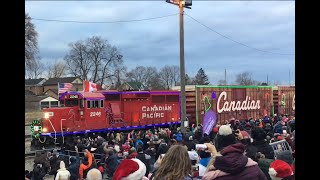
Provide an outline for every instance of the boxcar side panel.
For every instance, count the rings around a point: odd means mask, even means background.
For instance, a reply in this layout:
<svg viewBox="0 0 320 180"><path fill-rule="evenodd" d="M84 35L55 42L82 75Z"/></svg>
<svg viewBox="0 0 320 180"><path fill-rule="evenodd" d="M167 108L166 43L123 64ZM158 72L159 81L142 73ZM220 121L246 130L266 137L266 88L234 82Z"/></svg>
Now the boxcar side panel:
<svg viewBox="0 0 320 180"><path fill-rule="evenodd" d="M223 124L227 120L233 118L241 120L250 118L250 117L255 119L263 117L265 115L271 115L272 109L272 87L266 86L267 87L257 86L196 86L197 100L197 115L198 123L202 124L204 116L206 111L211 110L216 114L218 123ZM216 98L212 98L214 95L211 94L215 94L215 97Z"/></svg>

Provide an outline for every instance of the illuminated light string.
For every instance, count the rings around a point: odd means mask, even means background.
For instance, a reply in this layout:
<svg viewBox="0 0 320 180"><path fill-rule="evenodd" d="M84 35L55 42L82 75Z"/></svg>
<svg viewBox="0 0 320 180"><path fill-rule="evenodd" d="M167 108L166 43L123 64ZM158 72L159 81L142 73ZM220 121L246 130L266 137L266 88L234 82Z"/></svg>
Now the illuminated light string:
<svg viewBox="0 0 320 180"><path fill-rule="evenodd" d="M203 104L204 103L205 112L209 111L211 107L212 106L208 97L206 95L204 98ZM209 102L209 106L207 109L205 101L207 100L208 104Z"/></svg>
<svg viewBox="0 0 320 180"><path fill-rule="evenodd" d="M41 133L42 133L42 128L41 124L39 120L33 120L31 126L31 133L34 138L39 138ZM35 127L37 128L36 132L38 133L35 133Z"/></svg>
<svg viewBox="0 0 320 180"><path fill-rule="evenodd" d="M286 107L286 94L282 94L282 101L281 102L282 106Z"/></svg>

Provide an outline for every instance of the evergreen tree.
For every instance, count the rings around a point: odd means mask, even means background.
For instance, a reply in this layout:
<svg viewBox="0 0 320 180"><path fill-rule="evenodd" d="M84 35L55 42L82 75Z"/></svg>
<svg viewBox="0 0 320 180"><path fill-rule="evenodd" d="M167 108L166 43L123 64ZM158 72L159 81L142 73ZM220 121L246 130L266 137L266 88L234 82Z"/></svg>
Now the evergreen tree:
<svg viewBox="0 0 320 180"><path fill-rule="evenodd" d="M210 82L209 83L208 79L207 75L206 75L204 70L201 68L198 70L197 76L196 74L194 83L197 85L208 85Z"/></svg>

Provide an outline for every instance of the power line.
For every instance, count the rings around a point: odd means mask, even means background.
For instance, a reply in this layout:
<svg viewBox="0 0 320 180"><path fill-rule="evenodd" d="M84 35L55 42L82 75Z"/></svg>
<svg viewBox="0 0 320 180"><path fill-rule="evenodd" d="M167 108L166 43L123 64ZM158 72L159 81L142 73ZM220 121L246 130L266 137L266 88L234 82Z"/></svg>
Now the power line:
<svg viewBox="0 0 320 180"><path fill-rule="evenodd" d="M141 19L131 20L127 20L111 21L82 21L66 20L60 20L48 19L36 18L32 18L30 19L41 21L48 21L55 22L72 23L122 23L131 22L144 21L157 19L173 16L177 15L180 13L175 13L177 14L174 14L163 16L147 18Z"/></svg>
<svg viewBox="0 0 320 180"><path fill-rule="evenodd" d="M252 49L262 52L267 53L281 55L296 55L294 54L289 54L277 53L264 50L263 50L253 47L247 45L238 41L234 40L230 38L225 35L222 34L211 28L200 22L194 18L189 15L185 13L185 15L186 15L198 23L212 31L227 39L228 39L236 43L246 47Z"/></svg>

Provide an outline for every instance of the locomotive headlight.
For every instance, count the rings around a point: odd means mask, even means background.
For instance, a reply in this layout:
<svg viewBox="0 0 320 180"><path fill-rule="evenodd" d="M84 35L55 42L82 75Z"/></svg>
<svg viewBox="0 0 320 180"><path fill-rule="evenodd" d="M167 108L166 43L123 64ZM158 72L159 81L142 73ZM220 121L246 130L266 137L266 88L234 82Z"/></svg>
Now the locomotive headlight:
<svg viewBox="0 0 320 180"><path fill-rule="evenodd" d="M44 113L44 118L47 119L49 118L49 113L47 112Z"/></svg>
<svg viewBox="0 0 320 180"><path fill-rule="evenodd" d="M43 132L47 132L48 131L47 128L43 128L42 130Z"/></svg>

